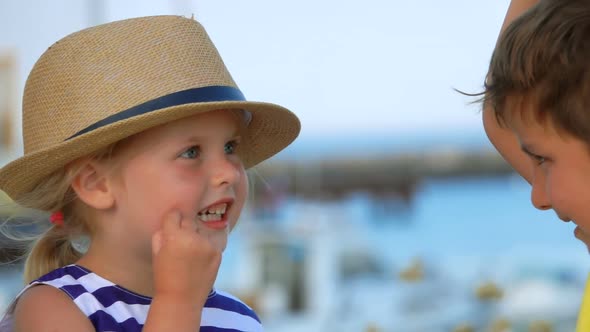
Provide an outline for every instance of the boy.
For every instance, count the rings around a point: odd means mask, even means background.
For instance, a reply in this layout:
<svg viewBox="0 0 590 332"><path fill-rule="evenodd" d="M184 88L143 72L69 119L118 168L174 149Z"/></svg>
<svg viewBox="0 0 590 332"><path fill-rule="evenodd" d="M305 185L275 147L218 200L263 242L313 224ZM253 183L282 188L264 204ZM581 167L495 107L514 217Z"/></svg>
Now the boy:
<svg viewBox="0 0 590 332"><path fill-rule="evenodd" d="M493 54L485 86L483 121L485 130L490 140L502 155L532 186L531 201L536 208L543 210L553 209L562 221L576 223L575 237L590 247L590 62L590 2L583 0L539 0L513 0L508 10L501 34ZM578 321L578 331L589 331L590 327L584 303Z"/></svg>

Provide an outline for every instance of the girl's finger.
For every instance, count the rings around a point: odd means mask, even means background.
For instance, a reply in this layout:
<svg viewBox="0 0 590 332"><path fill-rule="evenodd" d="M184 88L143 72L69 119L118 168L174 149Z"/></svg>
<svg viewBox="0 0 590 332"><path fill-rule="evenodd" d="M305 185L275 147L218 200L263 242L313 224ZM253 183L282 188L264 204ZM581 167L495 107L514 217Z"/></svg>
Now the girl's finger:
<svg viewBox="0 0 590 332"><path fill-rule="evenodd" d="M180 222L180 228L187 231L194 232L196 228L197 220L196 220L193 218L188 218L182 217L181 221Z"/></svg>
<svg viewBox="0 0 590 332"><path fill-rule="evenodd" d="M161 231L157 231L152 237L152 253L154 256L158 254L162 246L162 233Z"/></svg>
<svg viewBox="0 0 590 332"><path fill-rule="evenodd" d="M165 215L164 220L162 224L162 230L165 234L169 234L175 231L181 227L182 215L180 211L176 210L175 210Z"/></svg>

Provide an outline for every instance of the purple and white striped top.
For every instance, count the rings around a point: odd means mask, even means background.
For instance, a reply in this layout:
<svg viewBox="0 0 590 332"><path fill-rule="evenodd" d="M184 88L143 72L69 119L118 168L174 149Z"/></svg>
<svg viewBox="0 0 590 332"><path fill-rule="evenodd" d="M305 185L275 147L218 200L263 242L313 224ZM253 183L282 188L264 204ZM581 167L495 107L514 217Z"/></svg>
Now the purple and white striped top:
<svg viewBox="0 0 590 332"><path fill-rule="evenodd" d="M32 286L42 284L52 286L61 290L66 293L90 320L97 332L140 332L145 322L152 298L140 295L117 285L78 265L69 265L55 270L32 282L23 291ZM235 332L242 331L255 332L264 331L259 319L253 310L234 296L224 292L213 290L209 295L202 313L200 332ZM12 313L14 304L9 309L2 321L0 331L12 331Z"/></svg>

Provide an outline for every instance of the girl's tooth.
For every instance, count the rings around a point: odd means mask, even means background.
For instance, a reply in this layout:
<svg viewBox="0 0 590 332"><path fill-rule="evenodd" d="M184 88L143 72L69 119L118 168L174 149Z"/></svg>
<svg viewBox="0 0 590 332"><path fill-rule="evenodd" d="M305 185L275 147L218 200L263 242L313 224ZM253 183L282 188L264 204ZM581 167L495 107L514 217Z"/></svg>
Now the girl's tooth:
<svg viewBox="0 0 590 332"><path fill-rule="evenodd" d="M213 206L199 213L199 217L205 217L209 215L222 215L226 213L227 208L227 204L223 203L215 206Z"/></svg>
<svg viewBox="0 0 590 332"><path fill-rule="evenodd" d="M205 222L214 221L218 221L222 220L222 213L213 213L211 214L199 214L198 217L201 221Z"/></svg>

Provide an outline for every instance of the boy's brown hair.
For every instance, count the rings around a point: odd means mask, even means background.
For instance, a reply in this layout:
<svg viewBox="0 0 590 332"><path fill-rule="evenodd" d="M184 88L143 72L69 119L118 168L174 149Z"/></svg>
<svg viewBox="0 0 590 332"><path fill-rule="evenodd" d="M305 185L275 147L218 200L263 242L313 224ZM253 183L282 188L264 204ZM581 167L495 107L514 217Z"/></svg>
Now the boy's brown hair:
<svg viewBox="0 0 590 332"><path fill-rule="evenodd" d="M486 81L483 102L491 106L500 124L505 124L508 117L515 115L542 123L547 119L559 131L564 132L590 143L590 0L542 0L512 23L500 37L493 53Z"/></svg>

